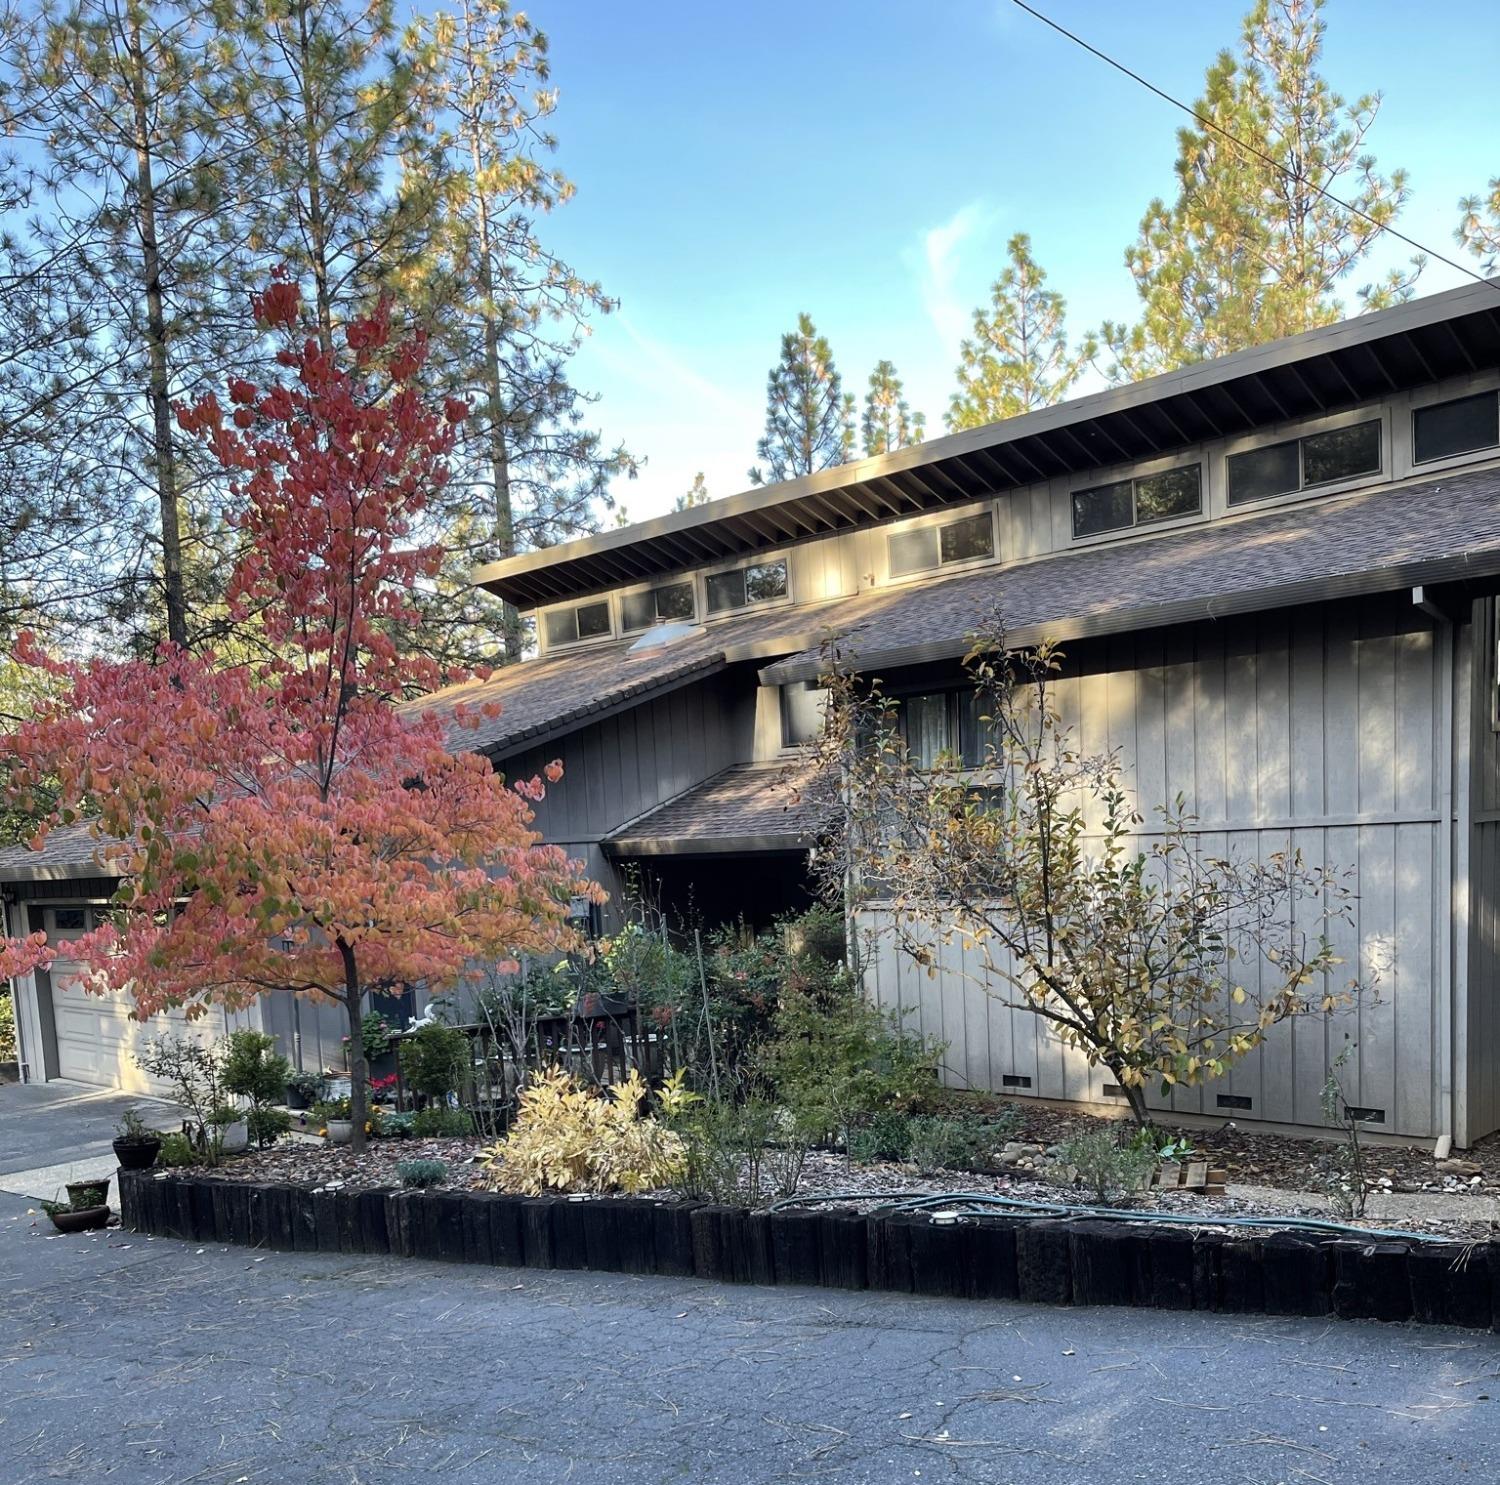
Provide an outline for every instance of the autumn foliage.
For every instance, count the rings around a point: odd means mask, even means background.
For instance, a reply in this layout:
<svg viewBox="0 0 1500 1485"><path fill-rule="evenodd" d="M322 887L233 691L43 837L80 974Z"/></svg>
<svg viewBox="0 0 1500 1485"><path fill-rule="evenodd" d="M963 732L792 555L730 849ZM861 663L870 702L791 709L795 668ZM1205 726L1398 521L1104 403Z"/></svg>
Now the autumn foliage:
<svg viewBox="0 0 1500 1485"><path fill-rule="evenodd" d="M385 309L350 325L337 355L298 335L299 305L295 286L279 281L255 302L260 321L283 339L280 379L264 386L233 379L226 406L211 395L177 412L182 427L203 440L228 474L242 544L228 593L234 621L257 637L256 658L232 663L166 646L150 661L62 662L23 642L20 658L54 673L53 699L8 739L21 791L49 777L59 796L48 827L89 819L103 859L124 869L114 921L70 945L98 990L129 990L142 1016L169 1007L244 1006L265 992L296 992L340 1000L348 1011L356 1098L364 1099L359 1020L363 995L419 981L438 989L476 959L503 963L563 942L568 899L588 889L562 851L542 844L529 823L542 780L507 785L480 754L449 748L443 725L401 698L456 678L396 644L417 584L437 572L441 552L418 539L425 505L447 480L447 453L464 404L429 405L415 383L425 351L421 339L394 341ZM38 943L9 943L0 970L22 971L47 956Z"/></svg>

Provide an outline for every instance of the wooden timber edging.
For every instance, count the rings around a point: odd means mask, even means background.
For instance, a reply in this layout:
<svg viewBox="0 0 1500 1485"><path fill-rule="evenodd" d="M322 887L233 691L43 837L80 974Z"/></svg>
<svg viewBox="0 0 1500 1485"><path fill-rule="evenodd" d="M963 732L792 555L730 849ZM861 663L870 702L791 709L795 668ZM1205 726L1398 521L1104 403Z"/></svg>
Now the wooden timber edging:
<svg viewBox="0 0 1500 1485"><path fill-rule="evenodd" d="M1500 1244L1379 1240L1293 1232L1235 1234L1162 1224L1014 1216L945 1220L910 1211L868 1215L828 1208L770 1210L635 1198L528 1197L442 1190L321 1190L173 1173L120 1171L121 1224L136 1232L194 1242L230 1243L286 1251L380 1255L488 1265L695 1277L722 1282L811 1286L1062 1305L1102 1305L1441 1324L1500 1329Z"/></svg>

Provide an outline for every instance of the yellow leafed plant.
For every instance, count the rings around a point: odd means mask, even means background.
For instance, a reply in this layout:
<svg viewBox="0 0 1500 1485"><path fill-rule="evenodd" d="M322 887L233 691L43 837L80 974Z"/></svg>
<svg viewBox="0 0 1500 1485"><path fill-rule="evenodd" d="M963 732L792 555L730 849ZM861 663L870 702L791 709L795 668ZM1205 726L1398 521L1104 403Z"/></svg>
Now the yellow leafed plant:
<svg viewBox="0 0 1500 1485"><path fill-rule="evenodd" d="M555 1070L538 1075L521 1093L517 1120L509 1136L482 1153L484 1183L493 1190L532 1195L550 1192L639 1192L669 1185L683 1174L685 1149L681 1138L653 1117L641 1117L640 1110L649 1090L637 1071L603 1095L580 1087L566 1072ZM661 1102L669 1114L697 1097L683 1087L680 1072L662 1088Z"/></svg>

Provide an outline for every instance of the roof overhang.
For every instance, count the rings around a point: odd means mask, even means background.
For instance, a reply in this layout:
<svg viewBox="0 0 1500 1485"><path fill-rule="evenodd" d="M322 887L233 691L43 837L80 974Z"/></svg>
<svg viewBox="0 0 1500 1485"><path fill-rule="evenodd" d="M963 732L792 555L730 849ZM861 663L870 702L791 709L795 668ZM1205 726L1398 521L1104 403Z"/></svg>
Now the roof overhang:
<svg viewBox="0 0 1500 1485"><path fill-rule="evenodd" d="M1499 279L1473 284L1155 377L900 450L484 566L474 573L475 582L523 609L590 594L684 568L706 565L880 521L892 520L1111 465L1149 459L1207 440L1234 436L1268 423L1324 414L1444 379L1500 365L1500 283Z"/></svg>

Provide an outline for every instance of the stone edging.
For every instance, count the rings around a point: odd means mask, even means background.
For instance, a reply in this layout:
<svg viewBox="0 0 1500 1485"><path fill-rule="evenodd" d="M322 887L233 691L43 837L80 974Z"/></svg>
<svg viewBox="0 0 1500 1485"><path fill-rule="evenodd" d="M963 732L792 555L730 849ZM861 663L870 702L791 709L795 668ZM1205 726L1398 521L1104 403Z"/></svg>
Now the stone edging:
<svg viewBox="0 0 1500 1485"><path fill-rule="evenodd" d="M327 1191L163 1173L120 1171L121 1223L135 1231L199 1242L226 1242L281 1250L375 1254L504 1266L701 1277L722 1282L804 1285L1067 1305L1130 1305L1166 1309L1434 1323L1500 1330L1500 1245L1357 1240L1288 1233L1238 1236L1165 1225L1005 1216L947 1223L909 1212L872 1216L827 1209L777 1211L627 1198L575 1199L445 1191Z"/></svg>

